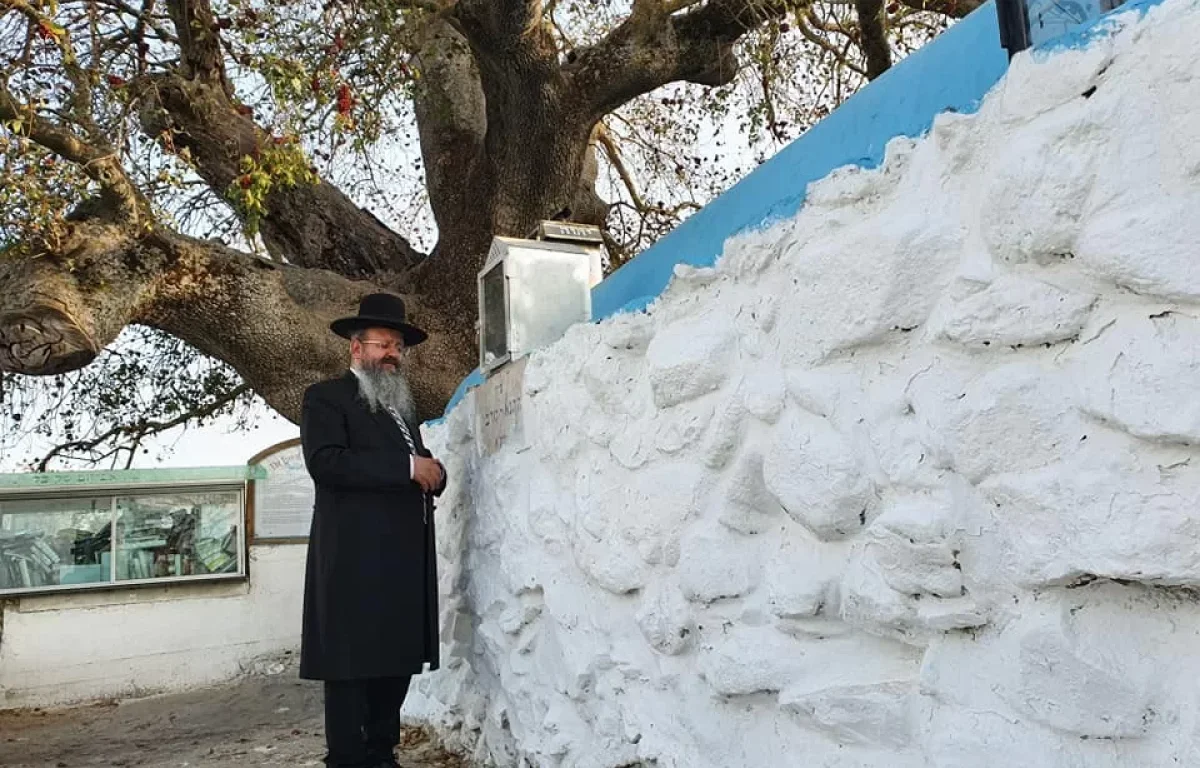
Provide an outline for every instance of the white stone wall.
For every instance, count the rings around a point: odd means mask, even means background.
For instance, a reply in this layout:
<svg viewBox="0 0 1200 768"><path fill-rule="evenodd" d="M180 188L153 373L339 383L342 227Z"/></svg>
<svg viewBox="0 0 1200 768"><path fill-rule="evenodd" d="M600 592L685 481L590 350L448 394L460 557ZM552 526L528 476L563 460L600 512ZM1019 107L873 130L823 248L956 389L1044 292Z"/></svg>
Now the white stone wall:
<svg viewBox="0 0 1200 768"><path fill-rule="evenodd" d="M181 584L121 591L80 592L20 599L4 609L0 640L0 708L60 706L103 699L182 691L224 681L299 648L306 545L253 546L250 551L251 581Z"/></svg>
<svg viewBox="0 0 1200 768"><path fill-rule="evenodd" d="M684 269L650 312L581 327L529 362L524 401L525 435L486 459L476 451L470 397L430 437L455 479L440 513L447 669L422 679L408 709L493 766L795 766L1124 768L1200 764L1200 440L1200 19L1194 0L1171 0L1107 39L1039 62L1022 55L976 116L943 115L924 141L894 140L881 170L841 170L812 188L798 217L728 243L717 269Z"/></svg>

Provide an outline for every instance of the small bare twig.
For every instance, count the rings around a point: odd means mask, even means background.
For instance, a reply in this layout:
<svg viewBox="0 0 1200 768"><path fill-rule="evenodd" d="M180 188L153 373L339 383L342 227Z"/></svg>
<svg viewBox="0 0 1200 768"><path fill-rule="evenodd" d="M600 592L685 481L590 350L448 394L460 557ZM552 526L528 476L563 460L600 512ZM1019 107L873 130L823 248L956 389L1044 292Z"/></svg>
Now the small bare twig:
<svg viewBox="0 0 1200 768"><path fill-rule="evenodd" d="M37 462L36 471L45 473L50 462L69 453L84 452L90 460L100 461L124 450L130 451L130 463L138 447L148 438L184 425L196 419L208 418L250 391L249 385L242 384L209 403L166 421L143 421L133 425L118 425L93 438L64 443L51 449ZM133 442L115 447L105 454L99 456L93 455L96 449L108 441L122 438L131 438Z"/></svg>

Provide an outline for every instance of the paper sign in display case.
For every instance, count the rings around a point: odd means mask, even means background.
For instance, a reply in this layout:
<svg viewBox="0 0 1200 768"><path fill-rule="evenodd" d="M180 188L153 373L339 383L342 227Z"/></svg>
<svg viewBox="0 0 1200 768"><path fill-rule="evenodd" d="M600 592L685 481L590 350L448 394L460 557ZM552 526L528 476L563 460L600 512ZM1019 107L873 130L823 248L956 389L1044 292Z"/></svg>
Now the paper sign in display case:
<svg viewBox="0 0 1200 768"><path fill-rule="evenodd" d="M533 239L495 237L485 265L478 275L480 334L480 371L486 376L506 363L520 358L559 339L571 325L591 320L591 289L602 278L599 228L560 222L543 222Z"/></svg>
<svg viewBox="0 0 1200 768"><path fill-rule="evenodd" d="M247 575L244 536L246 467L184 470L146 470L0 475L0 596L130 586L168 582L242 578Z"/></svg>

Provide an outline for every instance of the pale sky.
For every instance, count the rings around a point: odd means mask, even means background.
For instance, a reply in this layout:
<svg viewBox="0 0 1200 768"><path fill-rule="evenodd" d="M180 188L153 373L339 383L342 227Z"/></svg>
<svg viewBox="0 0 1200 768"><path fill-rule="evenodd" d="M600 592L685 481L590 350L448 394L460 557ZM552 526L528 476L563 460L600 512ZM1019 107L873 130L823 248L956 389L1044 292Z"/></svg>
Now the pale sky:
<svg viewBox="0 0 1200 768"><path fill-rule="evenodd" d="M245 431L233 431L234 421L231 417L202 428L179 429L147 443L148 453L139 454L133 464L133 468L224 466L242 465L264 449L283 441L299 436L299 428L263 406L263 414L255 428ZM0 456L0 472L23 471L17 462L18 456ZM20 444L16 453L25 458L34 447L40 448L43 444L30 441ZM66 467L56 464L55 469L108 469L107 464L88 467L77 465ZM51 443L43 443L48 448Z"/></svg>

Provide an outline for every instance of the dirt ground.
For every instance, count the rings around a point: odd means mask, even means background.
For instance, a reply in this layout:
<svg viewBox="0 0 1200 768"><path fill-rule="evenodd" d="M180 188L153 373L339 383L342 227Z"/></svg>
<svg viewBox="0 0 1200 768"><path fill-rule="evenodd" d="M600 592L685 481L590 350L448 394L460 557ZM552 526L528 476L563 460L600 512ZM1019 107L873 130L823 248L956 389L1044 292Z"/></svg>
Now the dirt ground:
<svg viewBox="0 0 1200 768"><path fill-rule="evenodd" d="M74 768L88 766L189 766L235 768L262 766L321 766L324 753L321 686L297 679L294 667L275 674L253 675L224 686L180 694L61 710L0 712L0 765L4 768ZM466 763L442 751L420 729L407 729L397 758L404 768L465 768Z"/></svg>

